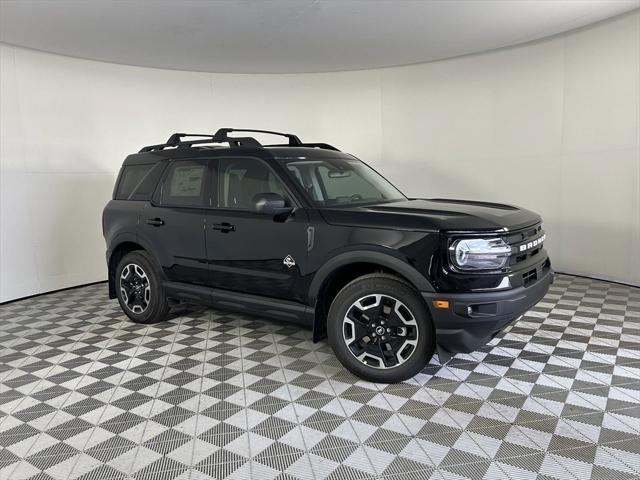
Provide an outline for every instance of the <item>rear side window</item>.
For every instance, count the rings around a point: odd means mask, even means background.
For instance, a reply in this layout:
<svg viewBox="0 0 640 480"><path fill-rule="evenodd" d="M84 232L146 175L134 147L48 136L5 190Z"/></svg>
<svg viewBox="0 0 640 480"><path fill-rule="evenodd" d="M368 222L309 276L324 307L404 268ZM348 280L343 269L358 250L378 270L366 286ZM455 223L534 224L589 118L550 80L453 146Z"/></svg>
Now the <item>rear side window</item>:
<svg viewBox="0 0 640 480"><path fill-rule="evenodd" d="M205 180L207 172L206 164L201 162L191 161L178 161L170 165L162 185L162 190L161 203L165 205L188 206L202 206L206 204L205 199Z"/></svg>
<svg viewBox="0 0 640 480"><path fill-rule="evenodd" d="M127 199L154 166L151 163L146 165L131 165L123 167L123 168L115 197L117 199Z"/></svg>

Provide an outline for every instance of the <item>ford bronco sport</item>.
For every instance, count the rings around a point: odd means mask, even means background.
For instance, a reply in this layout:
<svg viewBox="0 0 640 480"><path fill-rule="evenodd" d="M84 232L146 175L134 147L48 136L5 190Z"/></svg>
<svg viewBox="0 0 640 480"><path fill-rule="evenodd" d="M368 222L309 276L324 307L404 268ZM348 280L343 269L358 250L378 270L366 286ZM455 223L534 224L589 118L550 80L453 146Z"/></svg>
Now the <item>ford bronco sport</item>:
<svg viewBox="0 0 640 480"><path fill-rule="evenodd" d="M213 135L173 134L165 144L148 146L124 159L111 200L103 211L103 229L107 247L109 297L117 298L124 312L135 322L148 323L164 320L173 304L197 303L295 322L312 328L314 342L326 337L339 360L351 372L373 382L398 382L420 372L436 350L442 363L458 352L469 352L480 347L544 297L554 276L544 246L545 236L539 215L511 205L461 200L408 198L365 163L325 143L302 143L297 136L275 132L224 128ZM251 136L228 136L233 132L253 132L283 136L284 144L264 146Z"/></svg>

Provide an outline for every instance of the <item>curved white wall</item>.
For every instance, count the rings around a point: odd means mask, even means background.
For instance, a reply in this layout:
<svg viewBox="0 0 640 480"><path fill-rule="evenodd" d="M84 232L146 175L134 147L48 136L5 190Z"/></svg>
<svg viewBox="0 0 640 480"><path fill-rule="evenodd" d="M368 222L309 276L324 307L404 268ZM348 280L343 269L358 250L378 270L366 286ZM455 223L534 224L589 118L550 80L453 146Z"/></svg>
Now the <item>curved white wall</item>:
<svg viewBox="0 0 640 480"><path fill-rule="evenodd" d="M294 75L226 75L143 69L68 58L0 45L0 301L105 279L104 244L101 234L101 209L111 195L114 179L123 158L143 145L161 141L174 131L212 131L221 126L240 126L293 131L308 141L328 141L371 162L411 196L471 198L516 203L540 212L545 219L552 259L558 270L640 284L640 12L631 14L563 37L508 50L416 66L356 72Z"/></svg>

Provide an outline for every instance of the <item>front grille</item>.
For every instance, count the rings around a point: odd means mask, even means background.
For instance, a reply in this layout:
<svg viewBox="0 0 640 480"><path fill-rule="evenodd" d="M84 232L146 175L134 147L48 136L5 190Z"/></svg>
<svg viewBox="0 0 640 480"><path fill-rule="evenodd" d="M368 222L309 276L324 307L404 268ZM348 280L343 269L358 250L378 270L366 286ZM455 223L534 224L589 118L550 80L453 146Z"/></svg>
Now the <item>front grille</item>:
<svg viewBox="0 0 640 480"><path fill-rule="evenodd" d="M510 234L506 238L507 243L511 246L513 252L509 259L509 266L512 267L522 263L535 256L543 249L543 243L538 244L538 240L542 238L544 234L541 223L536 225Z"/></svg>
<svg viewBox="0 0 640 480"><path fill-rule="evenodd" d="M537 270L535 268L529 271L528 271L523 274L523 286L527 286L538 279Z"/></svg>
<svg viewBox="0 0 640 480"><path fill-rule="evenodd" d="M545 271L550 268L550 261L547 257L546 261L532 269L528 270L522 274L523 286L526 287L540 279L544 276Z"/></svg>

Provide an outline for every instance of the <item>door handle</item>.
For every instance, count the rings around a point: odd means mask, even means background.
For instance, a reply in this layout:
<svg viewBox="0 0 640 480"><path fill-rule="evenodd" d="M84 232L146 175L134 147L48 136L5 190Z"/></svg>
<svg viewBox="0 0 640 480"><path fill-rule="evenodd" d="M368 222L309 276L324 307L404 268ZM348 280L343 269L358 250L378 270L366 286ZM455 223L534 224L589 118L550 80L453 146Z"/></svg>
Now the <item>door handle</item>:
<svg viewBox="0 0 640 480"><path fill-rule="evenodd" d="M147 219L146 222L149 225L156 226L156 227L164 225L164 221L162 219L158 218L150 218L152 219Z"/></svg>
<svg viewBox="0 0 640 480"><path fill-rule="evenodd" d="M232 232L236 230L236 226L226 222L225 222L217 224L213 224L212 227L214 230L218 230L224 233Z"/></svg>

